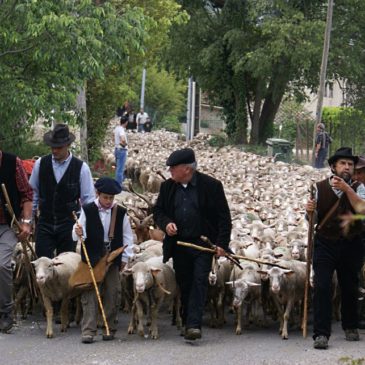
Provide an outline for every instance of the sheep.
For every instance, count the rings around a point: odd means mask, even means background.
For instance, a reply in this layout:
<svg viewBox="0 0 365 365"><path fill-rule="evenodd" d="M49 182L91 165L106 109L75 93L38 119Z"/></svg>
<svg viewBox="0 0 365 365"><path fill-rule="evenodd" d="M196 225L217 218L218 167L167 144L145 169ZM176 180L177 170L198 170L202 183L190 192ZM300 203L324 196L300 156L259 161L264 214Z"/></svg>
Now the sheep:
<svg viewBox="0 0 365 365"><path fill-rule="evenodd" d="M27 255L30 263L32 258L32 254L31 250L27 247L26 253L24 253L22 243L18 242L13 253L12 259L13 277L14 306L14 315L16 316L21 309L21 318L26 319L27 315L32 311L34 295L36 289L32 279L31 274L27 268L25 263L26 258L25 255Z"/></svg>
<svg viewBox="0 0 365 365"><path fill-rule="evenodd" d="M143 319L143 307L147 306L147 313L150 313L151 319L150 327L149 331L152 339L157 339L159 335L157 323L157 318L159 309L162 303L165 299L175 304L177 326L181 327L180 304L174 271L169 265L162 263L162 257L155 257L143 262L138 262L133 267L124 270L124 275L133 275L134 284L134 305L132 310L130 323L128 329L129 334L134 332L136 318L138 323L137 328L139 336L144 336Z"/></svg>
<svg viewBox="0 0 365 365"><path fill-rule="evenodd" d="M261 284L260 277L257 271L259 266L255 263L241 260L240 263L244 270L242 270L236 266L232 270L229 282L226 282L227 285L231 286L233 294L233 304L236 314L236 328L235 333L239 336L242 332L242 307L243 303L247 303L247 310L246 314L248 319L251 313L251 308L253 307L255 311L255 316L257 316L258 305L261 300L261 290L260 288Z"/></svg>
<svg viewBox="0 0 365 365"><path fill-rule="evenodd" d="M210 327L222 327L225 322L224 313L224 308L225 302L228 292L225 284L229 279L232 268L231 263L225 258L221 258L217 259L214 257L212 265L212 269L209 274L208 278L209 286L208 285L207 301L210 307Z"/></svg>
<svg viewBox="0 0 365 365"><path fill-rule="evenodd" d="M69 279L76 270L81 260L81 256L79 254L72 252L65 252L52 259L45 257L41 257L36 260L32 261L36 275L36 280L39 286L46 312L47 323L46 334L47 338L53 338L53 309L52 302L62 300L61 309L61 332L65 332L67 330L68 322L68 309L69 299L78 294L78 291L72 290L69 284Z"/></svg>
<svg viewBox="0 0 365 365"><path fill-rule="evenodd" d="M288 339L288 322L291 311L296 303L301 303L303 297L306 273L306 264L303 262L295 260L287 261L289 260L280 260L280 265L289 268L285 269L278 267L273 267L268 270L257 270L261 274L266 274L269 276L270 284L270 292L272 295L280 317L280 333L283 339Z"/></svg>

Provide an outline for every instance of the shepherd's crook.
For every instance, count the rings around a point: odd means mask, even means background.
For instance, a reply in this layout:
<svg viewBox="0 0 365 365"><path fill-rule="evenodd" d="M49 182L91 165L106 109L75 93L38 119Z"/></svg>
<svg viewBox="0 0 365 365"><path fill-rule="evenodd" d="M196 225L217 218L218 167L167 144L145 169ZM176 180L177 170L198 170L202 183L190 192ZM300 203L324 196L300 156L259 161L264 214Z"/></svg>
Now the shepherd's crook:
<svg viewBox="0 0 365 365"><path fill-rule="evenodd" d="M310 270L312 262L313 248L313 244L314 222L314 212L308 212L308 220L309 224L308 233L307 254L306 273L304 295L303 315L302 324L302 329L303 337L306 338L307 336L307 328L308 306L308 297L310 282ZM315 193L313 184L311 185L310 194L310 198L314 200L314 195Z"/></svg>
<svg viewBox="0 0 365 365"><path fill-rule="evenodd" d="M285 269L287 269L288 268L274 263L264 261L251 258L245 256L237 255L233 254L235 255L230 255L232 258L245 260L253 262L260 264L264 264L274 266ZM204 247L194 244L186 242L181 241L177 241L177 244L181 246L189 247L201 251L209 252L214 254L216 251L215 249Z"/></svg>
<svg viewBox="0 0 365 365"><path fill-rule="evenodd" d="M93 283L99 306L101 311L104 324L106 331L106 336L110 337L110 332L108 323L107 322L104 309L100 295L99 289L95 278L93 269L91 265L90 261L85 244L83 237L80 237L81 245L84 254L87 262L88 268L89 268ZM74 211L73 214L76 224L78 224L77 216L76 215Z"/></svg>
<svg viewBox="0 0 365 365"><path fill-rule="evenodd" d="M33 294L35 298L38 298L38 287L36 284L36 279L33 267L30 261L29 257L27 253L27 247L29 248L32 254L35 259L37 257L35 253L33 248L27 238L21 241L22 249L24 253L24 260L28 270L30 274L31 280L29 284L31 293ZM12 222L14 222L18 229L21 230L21 226L15 215L5 184L1 184L1 189L2 187L3 194L5 201L5 205L9 213L12 218Z"/></svg>

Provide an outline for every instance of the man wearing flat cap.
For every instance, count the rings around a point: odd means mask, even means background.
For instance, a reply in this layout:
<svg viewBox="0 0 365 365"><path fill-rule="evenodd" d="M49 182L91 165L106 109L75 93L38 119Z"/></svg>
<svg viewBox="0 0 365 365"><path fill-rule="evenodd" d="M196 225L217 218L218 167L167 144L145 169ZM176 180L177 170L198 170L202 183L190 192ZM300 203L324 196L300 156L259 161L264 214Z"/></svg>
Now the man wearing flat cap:
<svg viewBox="0 0 365 365"><path fill-rule="evenodd" d="M350 341L359 341L358 324L358 296L359 274L362 264L363 251L362 236L362 223L357 221L349 227L349 231L345 235L341 226L341 216L348 213L364 213L362 208L365 197L365 186L353 179L354 169L359 157L352 155L352 149L348 147L341 147L328 160L332 173L331 177L316 183L315 187L316 193L314 199L309 199L306 206L307 213L316 212L317 222L314 239L313 263L314 277L313 312L314 318L313 329L314 349L326 349L331 332L332 306L332 286L333 274L336 269L338 282L341 293L341 315L342 327L345 332L345 340Z"/></svg>
<svg viewBox="0 0 365 365"><path fill-rule="evenodd" d="M229 208L221 182L196 170L197 165L194 152L191 148L185 148L173 152L168 158L166 164L170 168L171 178L162 183L157 201L154 210L154 219L157 224L166 234L163 244L163 256L164 263L172 257L177 281L181 291L182 307L182 318L185 329L185 339L190 340L201 338L201 327L208 283L208 277L212 262L212 254L190 248L177 245L177 241L183 241L207 247L207 243L202 240L201 236L207 237L216 248L217 256L224 255L230 241L231 225L231 220Z"/></svg>
<svg viewBox="0 0 365 365"><path fill-rule="evenodd" d="M36 230L36 253L38 257L45 256L53 259L56 250L57 255L63 252L75 251L75 243L72 238L72 229L74 222L72 211L80 211L80 205L95 200L95 194L91 172L87 164L72 155L69 149L71 144L75 139L74 134L70 133L67 124L57 124L54 129L44 134L44 141L51 149L52 153L37 160L34 166L30 179L30 183L33 189L33 210L39 209L39 218Z"/></svg>
<svg viewBox="0 0 365 365"><path fill-rule="evenodd" d="M73 237L75 240L79 237L83 236L87 252L92 266L94 267L106 252L111 252L121 247L126 246L122 255L117 256L113 261L106 274L102 284L101 289L107 322L109 325L111 335L103 334L103 340L113 340L117 328L116 323L119 305L118 300L118 293L120 286L119 272L133 255L133 236L132 231L126 210L114 202L114 197L122 191L121 185L115 180L109 177L102 177L96 181L95 186L97 197L94 201L83 206L80 217L77 224L73 227ZM97 298L93 289L82 293L81 300L83 311L83 317L81 323L82 337L81 341L84 343L92 343L97 331L98 305ZM82 250L82 261L86 262L86 259Z"/></svg>

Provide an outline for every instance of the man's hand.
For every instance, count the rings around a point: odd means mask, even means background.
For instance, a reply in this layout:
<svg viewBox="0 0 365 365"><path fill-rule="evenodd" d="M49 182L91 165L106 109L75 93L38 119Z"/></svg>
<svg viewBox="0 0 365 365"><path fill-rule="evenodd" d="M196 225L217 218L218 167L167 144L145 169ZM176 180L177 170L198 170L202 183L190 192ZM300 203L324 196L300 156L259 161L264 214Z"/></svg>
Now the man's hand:
<svg viewBox="0 0 365 365"><path fill-rule="evenodd" d="M75 227L75 233L80 237L82 237L83 233L83 231L82 227L78 222Z"/></svg>
<svg viewBox="0 0 365 365"><path fill-rule="evenodd" d="M315 211L316 207L316 203L314 199L311 199L309 198L305 207L307 213L311 213Z"/></svg>
<svg viewBox="0 0 365 365"><path fill-rule="evenodd" d="M122 261L120 267L120 272L122 272L127 264L127 263Z"/></svg>
<svg viewBox="0 0 365 365"><path fill-rule="evenodd" d="M349 191L347 190L352 188L347 184L345 180L340 177L336 176L333 176L331 179L331 184L333 187L334 188L342 191L346 193L346 191Z"/></svg>
<svg viewBox="0 0 365 365"><path fill-rule="evenodd" d="M167 224L166 228L166 232L168 235L169 236L173 236L177 234L177 227L175 223L171 223Z"/></svg>
<svg viewBox="0 0 365 365"><path fill-rule="evenodd" d="M32 227L30 223L21 223L20 226L20 231L18 235L19 242L20 241L22 241L28 238L31 233L32 229Z"/></svg>
<svg viewBox="0 0 365 365"><path fill-rule="evenodd" d="M219 257L226 256L226 251L222 248L218 246L216 246L215 255Z"/></svg>

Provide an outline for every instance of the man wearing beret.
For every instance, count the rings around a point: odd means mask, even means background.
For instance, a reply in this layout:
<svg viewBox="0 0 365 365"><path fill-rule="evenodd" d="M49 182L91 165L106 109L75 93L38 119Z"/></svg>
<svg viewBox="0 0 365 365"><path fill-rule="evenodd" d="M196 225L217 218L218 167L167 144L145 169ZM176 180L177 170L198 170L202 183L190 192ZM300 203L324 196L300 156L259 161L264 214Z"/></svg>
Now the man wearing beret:
<svg viewBox="0 0 365 365"><path fill-rule="evenodd" d="M120 285L119 272L128 261L129 257L133 256L133 236L129 220L125 209L118 205L114 201L115 195L120 193L122 189L121 185L114 179L107 177L101 177L95 184L95 188L97 192L97 199L93 202L83 206L78 224L75 224L73 231L73 239L83 236L91 265L94 267L107 251L113 251L123 246L127 246L122 255L118 256L106 273L101 289L107 322L110 328L111 336L103 335L103 340L112 340L116 331L116 322L119 305L118 300L118 293ZM83 343L92 343L97 331L98 303L94 290L88 290L82 294L81 299L83 314L81 325ZM115 210L114 234L111 242L109 237L112 215L114 208ZM82 261L86 262L86 259L82 250Z"/></svg>
<svg viewBox="0 0 365 365"><path fill-rule="evenodd" d="M37 160L34 166L30 179L30 183L33 189L33 210L39 209L39 220L36 229L36 253L38 257L45 256L53 259L55 250L57 255L63 252L71 251L75 251L75 244L72 238L72 229L74 222L72 211L80 211L80 204L91 202L95 199L95 194L92 177L89 167L86 163L73 156L69 149L71 144L75 140L75 136L69 132L68 126L64 124L57 124L54 129L48 132L44 136L44 141L51 149L52 153Z"/></svg>
<svg viewBox="0 0 365 365"><path fill-rule="evenodd" d="M201 338L201 325L208 284L208 277L212 262L212 254L205 252L177 245L177 241L184 241L203 246L208 246L200 237L205 235L216 247L216 254L221 257L228 248L231 230L231 218L222 183L211 177L196 170L197 165L194 152L191 148L185 148L173 152L167 160L166 164L170 168L171 178L162 183L157 201L154 210L154 219L157 224L166 234L163 244L164 263L172 257L177 281L181 291L183 325L185 326L185 339L190 340Z"/></svg>
<svg viewBox="0 0 365 365"><path fill-rule="evenodd" d="M308 201L306 207L308 213L316 212L317 222L314 239L313 263L314 279L313 312L314 319L313 328L314 349L327 349L329 338L331 334L332 304L332 286L333 274L336 269L341 295L341 315L342 327L345 332L345 340L350 341L359 341L358 324L358 297L359 273L362 265L363 251L362 234L362 222L358 221L351 225L347 233L343 232L341 225L341 215L348 213L363 213L363 207L365 196L365 186L353 180L354 167L358 160L358 156L353 156L351 148L347 147L341 147L328 160L332 172L332 176L315 184L316 192L315 198Z"/></svg>

